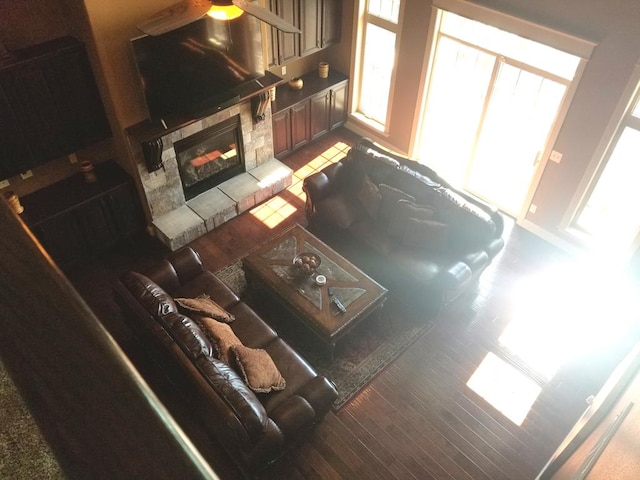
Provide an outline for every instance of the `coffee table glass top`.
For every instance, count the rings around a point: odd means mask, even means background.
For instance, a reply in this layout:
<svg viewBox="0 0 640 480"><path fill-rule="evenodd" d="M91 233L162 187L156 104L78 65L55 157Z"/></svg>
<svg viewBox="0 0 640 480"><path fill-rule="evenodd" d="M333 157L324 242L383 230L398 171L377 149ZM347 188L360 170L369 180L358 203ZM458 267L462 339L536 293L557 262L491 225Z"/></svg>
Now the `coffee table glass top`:
<svg viewBox="0 0 640 480"><path fill-rule="evenodd" d="M325 255L307 241L303 241L301 248L298 248L298 239L291 235L262 255L265 259L285 261L286 265L274 264L269 264L268 267L301 295L310 301L315 308L322 311L323 305L322 289L315 284L315 276L303 276L292 264L292 260L298 252L313 252L320 256L322 261L316 272L317 275L324 275L328 281L347 282L357 283L356 278ZM357 287L333 287L333 292L341 301L346 308L355 300L366 293L365 289Z"/></svg>
<svg viewBox="0 0 640 480"><path fill-rule="evenodd" d="M286 303L291 308L301 314L301 319L327 341L332 341L385 301L387 290L316 237L298 224L279 235L271 239L256 249L243 259L243 267L250 277ZM316 274L323 275L327 278L326 285L320 286L315 283L315 275L309 276L302 275L293 264L293 257L303 252L313 252L320 256L321 262ZM331 300L330 291L346 308L346 313L341 314Z"/></svg>

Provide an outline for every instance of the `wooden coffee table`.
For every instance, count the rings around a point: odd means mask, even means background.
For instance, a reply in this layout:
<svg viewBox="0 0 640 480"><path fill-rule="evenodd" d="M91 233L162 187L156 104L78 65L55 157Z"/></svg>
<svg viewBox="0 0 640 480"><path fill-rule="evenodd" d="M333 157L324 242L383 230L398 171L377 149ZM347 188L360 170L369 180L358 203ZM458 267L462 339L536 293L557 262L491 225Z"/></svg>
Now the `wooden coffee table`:
<svg viewBox="0 0 640 480"><path fill-rule="evenodd" d="M249 284L263 289L282 303L311 331L327 346L332 354L336 343L358 324L375 312L380 311L386 299L387 289L382 286L301 226L296 225L260 246L243 259L243 268ZM326 286L318 286L313 277L301 275L293 265L293 256L303 252L313 252L321 256L321 264L316 273L327 278ZM329 288L346 308L346 313L341 313L331 300Z"/></svg>

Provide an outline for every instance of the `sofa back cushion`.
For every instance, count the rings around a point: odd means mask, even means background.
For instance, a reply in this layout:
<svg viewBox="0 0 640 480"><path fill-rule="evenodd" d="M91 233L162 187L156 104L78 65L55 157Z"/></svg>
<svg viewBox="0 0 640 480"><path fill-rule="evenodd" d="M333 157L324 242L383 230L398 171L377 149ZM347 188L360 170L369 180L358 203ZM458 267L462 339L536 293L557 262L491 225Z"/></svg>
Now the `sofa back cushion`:
<svg viewBox="0 0 640 480"><path fill-rule="evenodd" d="M269 418L264 407L255 394L246 384L239 374L228 365L216 359L201 356L193 363L206 381L225 403L236 420L240 422L250 439L254 439L265 431ZM226 424L232 427L234 422L230 419ZM237 439L229 437L230 442Z"/></svg>
<svg viewBox="0 0 640 480"><path fill-rule="evenodd" d="M497 228L490 214L478 206L468 201L461 196L447 188L440 188L436 207L439 220L450 225L451 248L455 250L468 251L480 248L490 243L496 237Z"/></svg>
<svg viewBox="0 0 640 480"><path fill-rule="evenodd" d="M394 215L399 202L403 200L414 203L416 198L398 189L386 184L380 184L378 187L382 197L379 207L377 217L380 222L384 225L387 225L391 220Z"/></svg>
<svg viewBox="0 0 640 480"><path fill-rule="evenodd" d="M158 285L146 276L136 272L127 272L122 276L121 280L134 297L150 315L157 319L168 314L177 312L177 307L172 297L168 294Z"/></svg>
<svg viewBox="0 0 640 480"><path fill-rule="evenodd" d="M159 319L161 323L176 343L192 361L201 356L210 357L216 356L217 352L205 334L194 320L182 314L173 312Z"/></svg>

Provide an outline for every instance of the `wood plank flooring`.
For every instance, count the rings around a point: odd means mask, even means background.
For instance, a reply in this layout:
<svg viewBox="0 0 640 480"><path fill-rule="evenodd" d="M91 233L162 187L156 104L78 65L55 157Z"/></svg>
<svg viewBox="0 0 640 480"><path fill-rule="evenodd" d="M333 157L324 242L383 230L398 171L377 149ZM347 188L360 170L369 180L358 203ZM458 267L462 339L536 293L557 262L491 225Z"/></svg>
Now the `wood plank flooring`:
<svg viewBox="0 0 640 480"><path fill-rule="evenodd" d="M522 424L516 425L466 385L489 351L501 352L498 339L514 315L513 295L520 282L535 276L554 264L571 261L567 256L538 238L516 226L508 229L506 248L483 275L477 292L457 301L438 316L435 327L411 346L338 412L331 412L303 445L287 454L263 474L261 478L290 479L393 479L529 480L534 478L585 407L586 396L597 391L611 370L631 345L630 337L593 357L583 358L560 370L551 380L537 381L542 390ZM307 146L286 160L296 173L293 186L275 198L229 222L190 244L201 254L208 268L215 271L239 259L251 248L294 223L306 224L301 180L314 171L342 157L357 137L345 130L338 130ZM144 236L91 262L70 269L65 273L137 365L136 350L111 298L110 287L119 274L128 269L142 269L167 254L168 250L154 240ZM218 446L198 437L197 426L178 412L178 417L223 479L239 478L240 474ZM158 390L164 388L141 363L141 370ZM159 395L171 402L171 392L169 387ZM526 373L528 366L522 362L515 370ZM554 331L548 331L548 339L554 339ZM543 353L548 346L540 343L539 348ZM532 298L543 303L545 298Z"/></svg>

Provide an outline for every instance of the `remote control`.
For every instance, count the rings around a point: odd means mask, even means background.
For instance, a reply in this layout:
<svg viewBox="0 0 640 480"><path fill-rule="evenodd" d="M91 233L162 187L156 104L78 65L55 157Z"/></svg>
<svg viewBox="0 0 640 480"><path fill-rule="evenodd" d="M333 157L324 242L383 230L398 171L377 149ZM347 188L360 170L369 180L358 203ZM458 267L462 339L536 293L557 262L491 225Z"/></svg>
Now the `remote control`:
<svg viewBox="0 0 640 480"><path fill-rule="evenodd" d="M336 306L341 313L346 313L346 309L340 300L336 297L332 297L332 301Z"/></svg>

